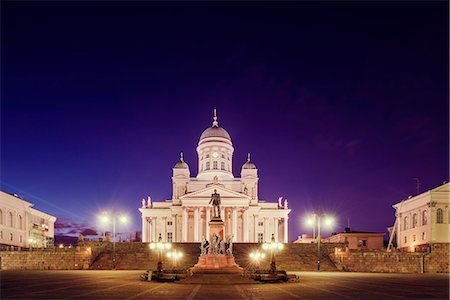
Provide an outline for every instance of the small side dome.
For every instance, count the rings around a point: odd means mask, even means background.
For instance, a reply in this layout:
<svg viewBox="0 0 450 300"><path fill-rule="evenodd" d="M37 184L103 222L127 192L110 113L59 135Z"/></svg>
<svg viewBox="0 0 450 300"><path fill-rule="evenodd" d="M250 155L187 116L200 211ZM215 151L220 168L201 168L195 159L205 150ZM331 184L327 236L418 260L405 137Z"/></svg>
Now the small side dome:
<svg viewBox="0 0 450 300"><path fill-rule="evenodd" d="M172 168L177 169L189 169L189 168L188 164L184 161L183 156L183 152L181 152L180 157L180 161L176 163L174 167Z"/></svg>
<svg viewBox="0 0 450 300"><path fill-rule="evenodd" d="M252 162L251 163L250 157L250 153L248 153L248 159L246 163L244 163L244 166L243 164L242 169L257 169L256 165Z"/></svg>

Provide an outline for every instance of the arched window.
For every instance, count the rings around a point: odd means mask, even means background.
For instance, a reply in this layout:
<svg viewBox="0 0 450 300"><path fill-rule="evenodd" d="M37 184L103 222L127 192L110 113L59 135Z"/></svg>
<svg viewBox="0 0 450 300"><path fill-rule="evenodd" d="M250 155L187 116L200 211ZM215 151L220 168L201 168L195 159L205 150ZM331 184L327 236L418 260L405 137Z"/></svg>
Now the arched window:
<svg viewBox="0 0 450 300"><path fill-rule="evenodd" d="M414 213L412 219L412 228L413 228L417 227L418 223L418 220L417 213Z"/></svg>
<svg viewBox="0 0 450 300"><path fill-rule="evenodd" d="M405 217L404 220L404 224L403 229L405 230L409 229L408 222L409 222L408 217Z"/></svg>
<svg viewBox="0 0 450 300"><path fill-rule="evenodd" d="M9 212L9 225L10 227L14 227L13 224L14 226L13 213L11 212Z"/></svg>
<svg viewBox="0 0 450 300"><path fill-rule="evenodd" d="M0 212L0 225L3 224L3 213L1 209Z"/></svg>
<svg viewBox="0 0 450 300"><path fill-rule="evenodd" d="M23 222L22 217L23 216L19 215L19 229L23 229Z"/></svg>
<svg viewBox="0 0 450 300"><path fill-rule="evenodd" d="M223 162L221 162L221 170L225 170L225 163Z"/></svg>
<svg viewBox="0 0 450 300"><path fill-rule="evenodd" d="M425 209L422 213L422 225L427 225L428 221L428 214L426 210Z"/></svg>
<svg viewBox="0 0 450 300"><path fill-rule="evenodd" d="M438 208L437 211L437 222L438 224L442 224L443 222L443 210L440 208Z"/></svg>
<svg viewBox="0 0 450 300"><path fill-rule="evenodd" d="M205 170L209 170L210 168L210 162L206 162L206 165Z"/></svg>

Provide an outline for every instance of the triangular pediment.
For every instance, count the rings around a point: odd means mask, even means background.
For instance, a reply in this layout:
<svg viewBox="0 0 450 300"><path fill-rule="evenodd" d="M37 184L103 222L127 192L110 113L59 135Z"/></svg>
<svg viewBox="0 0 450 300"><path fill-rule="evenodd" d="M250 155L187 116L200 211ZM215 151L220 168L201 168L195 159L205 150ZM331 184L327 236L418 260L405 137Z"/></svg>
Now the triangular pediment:
<svg viewBox="0 0 450 300"><path fill-rule="evenodd" d="M434 192L449 192L450 190L450 183L446 183L442 184L443 185L437 187L432 190Z"/></svg>
<svg viewBox="0 0 450 300"><path fill-rule="evenodd" d="M227 188L226 188L221 185L214 185L214 184L207 187L197 191L186 194L180 197L180 200L192 198L200 199L210 199L212 194L213 194L215 189L222 199L225 198L233 198L246 199L250 200L251 198L249 196L242 193L236 192Z"/></svg>

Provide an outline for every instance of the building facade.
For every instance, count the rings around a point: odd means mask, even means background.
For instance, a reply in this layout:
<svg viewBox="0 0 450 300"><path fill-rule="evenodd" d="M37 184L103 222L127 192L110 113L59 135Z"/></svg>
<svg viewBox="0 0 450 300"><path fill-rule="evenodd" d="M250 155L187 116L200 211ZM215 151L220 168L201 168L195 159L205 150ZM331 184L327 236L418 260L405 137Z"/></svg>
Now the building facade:
<svg viewBox="0 0 450 300"><path fill-rule="evenodd" d="M5 246L13 246L29 248L30 247L39 248L52 247L54 239L54 224L57 218L32 208L32 204L16 196L0 191L0 245Z"/></svg>
<svg viewBox="0 0 450 300"><path fill-rule="evenodd" d="M450 187L450 183L444 183L444 184L428 191L407 199L392 206L396 211L396 224L395 232L397 248L408 248L412 251L419 246L428 245L432 243L450 243L450 200L449 195Z"/></svg>
<svg viewBox="0 0 450 300"><path fill-rule="evenodd" d="M259 198L258 189L258 171L256 165L251 161L249 153L247 160L242 167L240 177L236 178L232 172L233 157L234 147L229 133L219 125L215 111L212 126L206 129L201 135L197 146L198 164L198 175L191 178L190 170L182 155L173 168L172 184L172 198L163 202L152 202L150 198L142 200L140 211L142 215L142 242L156 241L160 234L164 241L173 242L197 242L210 236L208 223L212 215L210 202L211 196L215 191L221 195L221 215L225 225L225 236L232 235L235 242L260 242L269 241L273 235L277 241L288 242L288 218L290 211L286 199L283 203L280 197L277 202L267 202Z"/></svg>
<svg viewBox="0 0 450 300"><path fill-rule="evenodd" d="M344 232L336 233L324 239L323 242L328 243L345 243L349 249L356 250L380 250L384 248L384 233L372 232L354 231L347 227L342 231Z"/></svg>

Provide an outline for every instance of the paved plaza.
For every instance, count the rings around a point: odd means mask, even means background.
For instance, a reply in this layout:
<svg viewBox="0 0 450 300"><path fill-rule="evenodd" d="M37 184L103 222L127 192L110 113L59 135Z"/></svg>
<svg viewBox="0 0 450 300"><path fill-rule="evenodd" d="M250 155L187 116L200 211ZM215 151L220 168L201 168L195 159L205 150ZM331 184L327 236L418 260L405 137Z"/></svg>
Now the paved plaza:
<svg viewBox="0 0 450 300"><path fill-rule="evenodd" d="M221 277L216 276L211 280L195 280L173 283L143 282L138 280L143 271L0 271L1 281L0 299L113 299L215 299L311 299L315 298L338 299L388 299L405 298L428 299L432 298L443 299L449 299L449 285L448 274L392 274L321 272L322 273L308 272L295 273L300 276L300 281L296 283L279 283L275 284L261 283L254 283L246 280L238 281L231 280L225 275Z"/></svg>

